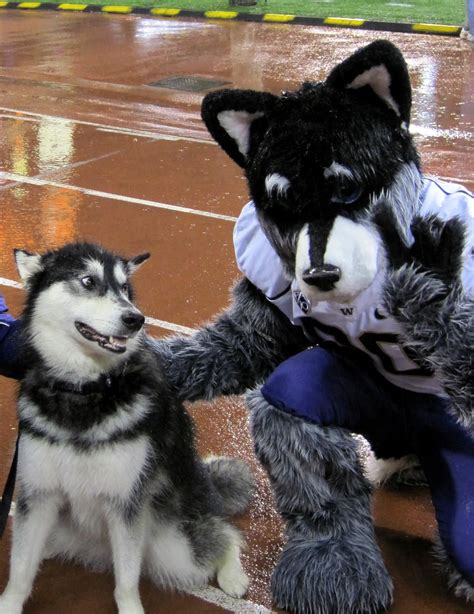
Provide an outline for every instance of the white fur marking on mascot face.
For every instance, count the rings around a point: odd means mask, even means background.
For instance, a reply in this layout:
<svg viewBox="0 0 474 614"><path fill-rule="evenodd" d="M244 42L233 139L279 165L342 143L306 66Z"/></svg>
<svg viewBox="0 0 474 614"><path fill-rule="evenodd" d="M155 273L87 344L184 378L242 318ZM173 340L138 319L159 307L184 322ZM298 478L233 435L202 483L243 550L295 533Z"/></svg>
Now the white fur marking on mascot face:
<svg viewBox="0 0 474 614"><path fill-rule="evenodd" d="M284 196L290 187L290 183L289 179L277 173L268 174L265 180L265 184L266 192L270 197L275 190L278 197Z"/></svg>
<svg viewBox="0 0 474 614"><path fill-rule="evenodd" d="M341 303L350 303L363 291L367 289L373 282L378 271L380 258L380 239L375 230L354 222L344 216L336 216L326 246L324 257L324 262L339 268L341 272L341 277L332 290L323 291L314 286L310 286L303 281L303 273L312 267L311 258L311 240L307 223L300 232L297 243L295 275L300 289L304 296L313 304L323 301L329 301Z"/></svg>
<svg viewBox="0 0 474 614"><path fill-rule="evenodd" d="M349 168L334 161L329 167L325 168L323 174L326 179L333 176L338 177L346 177L350 179L354 178L353 172Z"/></svg>

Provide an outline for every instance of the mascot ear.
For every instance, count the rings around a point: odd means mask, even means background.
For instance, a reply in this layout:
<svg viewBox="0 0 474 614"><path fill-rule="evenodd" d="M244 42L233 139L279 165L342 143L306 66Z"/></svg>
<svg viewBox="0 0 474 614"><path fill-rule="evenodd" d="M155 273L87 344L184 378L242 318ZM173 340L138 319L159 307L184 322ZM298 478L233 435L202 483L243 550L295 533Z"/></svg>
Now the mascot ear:
<svg viewBox="0 0 474 614"><path fill-rule="evenodd" d="M399 49L387 40L378 40L362 48L333 69L326 81L327 84L337 89L352 89L356 90L367 86L389 106L400 118L408 126L410 120L411 100L411 87L406 63Z"/></svg>
<svg viewBox="0 0 474 614"><path fill-rule="evenodd" d="M222 90L208 94L204 99L201 111L202 117L211 135L227 154L242 168L246 167L248 155L251 147L263 132L254 130L256 124L262 125L266 120L267 114L278 98L272 94L247 90Z"/></svg>

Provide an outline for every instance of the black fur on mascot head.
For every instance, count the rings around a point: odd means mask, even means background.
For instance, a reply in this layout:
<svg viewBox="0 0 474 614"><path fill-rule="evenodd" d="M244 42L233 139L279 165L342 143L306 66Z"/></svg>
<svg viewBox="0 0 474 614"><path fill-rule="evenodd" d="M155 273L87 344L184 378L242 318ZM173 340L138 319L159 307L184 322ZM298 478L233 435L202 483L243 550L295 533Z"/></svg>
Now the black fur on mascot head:
<svg viewBox="0 0 474 614"><path fill-rule="evenodd" d="M362 468L353 432L364 434L379 460L374 461L379 476L404 466L404 461L388 464L383 459L417 455L428 480L439 523L439 555L456 594L474 601L474 550L472 540L474 485L474 381L472 351L474 344L474 230L472 196L461 186L423 177L410 132L411 89L407 67L399 50L387 41L375 41L336 66L323 83L304 83L300 89L280 95L246 90L224 90L206 95L202 108L203 119L213 137L246 174L252 201L244 207L234 231L237 262L244 276L234 286L232 303L225 311L193 335L156 342L176 395L187 401L245 392L255 453L269 475L277 508L284 518L288 538L272 576L272 594L276 605L298 614L373 614L390 607L393 587L374 534L370 500L371 487Z"/></svg>
<svg viewBox="0 0 474 614"><path fill-rule="evenodd" d="M297 91L278 96L254 91L228 90L209 94L203 102L202 116L211 134L233 160L245 169L251 196L256 206L261 224L285 266L290 278L296 277L307 299L349 302L372 282L380 263L379 237L371 228L372 211L382 193L388 190L402 190L406 180L412 184L418 180L418 157L408 130L411 105L411 88L406 64L399 50L387 41L376 41L337 65L323 83L306 83ZM405 210L413 204L400 199L398 214L405 231L413 213Z"/></svg>

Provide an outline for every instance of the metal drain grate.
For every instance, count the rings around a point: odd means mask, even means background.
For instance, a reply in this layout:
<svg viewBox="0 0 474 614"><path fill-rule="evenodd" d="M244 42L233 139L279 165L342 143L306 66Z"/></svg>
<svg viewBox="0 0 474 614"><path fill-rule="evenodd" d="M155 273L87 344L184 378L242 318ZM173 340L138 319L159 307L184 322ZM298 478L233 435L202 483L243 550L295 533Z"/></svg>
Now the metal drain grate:
<svg viewBox="0 0 474 614"><path fill-rule="evenodd" d="M216 88L230 85L230 82L203 78L192 76L178 76L155 81L148 84L148 85L153 87L174 89L178 90L194 92L200 92L209 90Z"/></svg>

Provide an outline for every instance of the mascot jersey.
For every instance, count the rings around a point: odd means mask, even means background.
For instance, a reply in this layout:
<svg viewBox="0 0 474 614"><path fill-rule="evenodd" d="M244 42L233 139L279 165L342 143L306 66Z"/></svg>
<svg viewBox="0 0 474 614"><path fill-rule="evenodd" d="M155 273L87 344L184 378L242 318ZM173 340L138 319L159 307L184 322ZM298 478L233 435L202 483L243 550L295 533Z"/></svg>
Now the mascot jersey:
<svg viewBox="0 0 474 614"><path fill-rule="evenodd" d="M318 340L328 344L333 344L351 351L358 350L370 356L378 371L392 384L415 392L442 395L441 385L434 374L419 367L407 354L398 341L398 335L402 329L401 325L385 313L381 304L381 293L384 271L380 271L370 286L358 295L352 304L342 304L331 302L321 302L310 306L301 293L295 279L291 282L284 273L280 259L267 239L259 223L254 204L250 202L244 208L235 226L234 241L237 263L242 273L265 294L266 298L283 312L295 326L303 326L310 339ZM435 214L442 219L457 217L463 220L467 228L467 241L465 263L463 273L463 285L468 293L474 294L474 198L466 189L459 185L425 177L420 197L420 215Z"/></svg>

